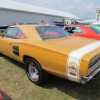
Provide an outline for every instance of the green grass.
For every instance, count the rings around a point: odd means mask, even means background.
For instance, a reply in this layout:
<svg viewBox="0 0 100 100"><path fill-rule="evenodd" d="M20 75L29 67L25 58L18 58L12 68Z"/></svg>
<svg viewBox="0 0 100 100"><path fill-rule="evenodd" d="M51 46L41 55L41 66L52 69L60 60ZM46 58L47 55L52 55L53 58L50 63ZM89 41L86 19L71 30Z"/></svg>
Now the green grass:
<svg viewBox="0 0 100 100"><path fill-rule="evenodd" d="M3 32L0 32L0 36L2 33Z"/></svg>
<svg viewBox="0 0 100 100"><path fill-rule="evenodd" d="M35 85L31 82L29 80L27 77L23 65L24 67L24 65L3 55L1 56L0 57L0 91L3 93L5 100L100 100L100 74L96 75L95 79L93 80L92 80L84 85L67 80L57 77L52 77L47 81L41 85L39 86Z"/></svg>
<svg viewBox="0 0 100 100"><path fill-rule="evenodd" d="M0 31L0 36L3 32Z"/></svg>

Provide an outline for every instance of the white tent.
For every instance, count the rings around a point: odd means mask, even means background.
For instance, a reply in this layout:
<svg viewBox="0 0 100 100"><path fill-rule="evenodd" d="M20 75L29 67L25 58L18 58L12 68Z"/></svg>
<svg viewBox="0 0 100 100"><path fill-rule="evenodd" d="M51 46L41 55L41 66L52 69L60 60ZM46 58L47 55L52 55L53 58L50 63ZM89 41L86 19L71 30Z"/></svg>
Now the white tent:
<svg viewBox="0 0 100 100"><path fill-rule="evenodd" d="M98 22L95 22L91 24L95 25L100 25L100 23Z"/></svg>

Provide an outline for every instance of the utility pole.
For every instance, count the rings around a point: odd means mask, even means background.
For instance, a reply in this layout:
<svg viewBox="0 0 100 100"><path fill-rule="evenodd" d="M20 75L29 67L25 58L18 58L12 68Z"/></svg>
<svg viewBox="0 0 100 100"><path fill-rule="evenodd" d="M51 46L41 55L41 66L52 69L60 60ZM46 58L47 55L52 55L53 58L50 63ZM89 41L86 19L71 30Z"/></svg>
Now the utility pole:
<svg viewBox="0 0 100 100"><path fill-rule="evenodd" d="M97 8L96 11L96 21L100 22L100 8Z"/></svg>

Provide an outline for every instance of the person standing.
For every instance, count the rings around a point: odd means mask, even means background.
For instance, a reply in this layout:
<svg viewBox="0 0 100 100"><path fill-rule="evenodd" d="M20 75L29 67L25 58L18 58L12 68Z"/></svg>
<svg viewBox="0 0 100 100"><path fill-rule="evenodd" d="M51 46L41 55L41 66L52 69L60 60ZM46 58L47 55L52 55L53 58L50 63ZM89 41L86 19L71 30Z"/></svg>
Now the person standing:
<svg viewBox="0 0 100 100"><path fill-rule="evenodd" d="M44 21L42 19L41 24L45 25Z"/></svg>

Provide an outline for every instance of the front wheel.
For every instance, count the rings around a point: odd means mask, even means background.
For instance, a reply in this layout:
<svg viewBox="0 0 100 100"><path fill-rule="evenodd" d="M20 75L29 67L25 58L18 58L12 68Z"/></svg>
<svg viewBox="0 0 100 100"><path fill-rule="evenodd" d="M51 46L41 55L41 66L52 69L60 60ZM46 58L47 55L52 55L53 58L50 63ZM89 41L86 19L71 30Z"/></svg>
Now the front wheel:
<svg viewBox="0 0 100 100"><path fill-rule="evenodd" d="M37 84L37 85L42 83L43 82L48 78L49 74L43 70L41 66L37 61L32 58L28 58L25 62L26 73L29 79L35 84Z"/></svg>

